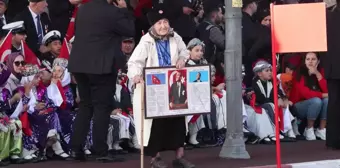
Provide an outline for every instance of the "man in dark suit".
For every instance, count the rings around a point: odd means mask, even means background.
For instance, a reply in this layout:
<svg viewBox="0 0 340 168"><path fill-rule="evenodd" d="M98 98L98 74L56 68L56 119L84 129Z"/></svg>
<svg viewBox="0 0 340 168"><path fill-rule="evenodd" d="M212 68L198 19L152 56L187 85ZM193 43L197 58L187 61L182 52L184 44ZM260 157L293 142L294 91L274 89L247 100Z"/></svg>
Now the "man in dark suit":
<svg viewBox="0 0 340 168"><path fill-rule="evenodd" d="M340 60L339 53L340 55L340 46L339 48L340 40L340 31L339 33L340 25L339 21L340 17L340 6L338 5L332 8L331 6L331 11L327 11L327 40L328 50L326 54L321 57L321 61L322 61L325 72L325 78L327 79L328 93L328 99L329 97L328 106L327 121L326 142L326 146L330 148L340 150L340 124L339 120L340 116L339 110L340 98L340 68L339 64ZM339 3L339 0L336 2Z"/></svg>
<svg viewBox="0 0 340 168"><path fill-rule="evenodd" d="M49 5L48 6L49 16L51 20L51 26L53 30L58 30L61 34L62 39L63 39L66 33L70 20L72 13L74 9L74 5L73 5L68 1L70 0L47 0L47 1Z"/></svg>
<svg viewBox="0 0 340 168"><path fill-rule="evenodd" d="M198 72L197 71L196 80L193 81L195 82L202 82L201 79L201 74L202 73Z"/></svg>
<svg viewBox="0 0 340 168"><path fill-rule="evenodd" d="M0 28L10 22L6 16L5 17L5 13L7 9L8 4L8 0L0 0ZM6 36L6 34L7 32L2 30L1 28L0 31L0 36L1 38L5 36Z"/></svg>
<svg viewBox="0 0 340 168"><path fill-rule="evenodd" d="M171 85L169 96L170 104L170 108L173 109L177 109L186 108L187 100L187 96L185 86L182 84L181 79L182 76L180 72L176 72L175 80L176 82Z"/></svg>
<svg viewBox="0 0 340 168"><path fill-rule="evenodd" d="M115 92L115 88L117 76L117 71L115 68L115 59L120 57L122 53L121 48L121 44L123 36L128 37L133 37L135 33L135 29L133 15L127 10L125 0L117 0L115 4L112 0L93 0L79 7L75 23L75 40L72 49L69 62L69 69L74 75L78 85L78 89L80 98L79 111L75 120L74 127L74 132L71 139L72 151L72 155L76 160L85 159L82 151L83 145L89 129L90 122L93 116L93 149L97 160L108 162L118 161L108 154L107 137L110 115L112 108L112 104L111 99Z"/></svg>
<svg viewBox="0 0 340 168"><path fill-rule="evenodd" d="M24 21L24 25L26 29L27 33L27 38L26 40L27 44L30 48L36 55L40 55L40 53L44 53L47 52L47 47L42 44L42 40L48 31L50 26L50 21L48 16L45 12L46 9L48 5L46 1L47 0L29 0L29 6L20 13L13 19L16 21Z"/></svg>

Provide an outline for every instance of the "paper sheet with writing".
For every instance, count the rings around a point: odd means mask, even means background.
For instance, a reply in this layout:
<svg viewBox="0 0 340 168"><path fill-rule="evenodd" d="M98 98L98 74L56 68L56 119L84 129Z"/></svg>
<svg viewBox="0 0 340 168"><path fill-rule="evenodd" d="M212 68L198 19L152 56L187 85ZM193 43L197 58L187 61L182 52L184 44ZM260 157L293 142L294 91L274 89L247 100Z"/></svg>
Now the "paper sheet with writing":
<svg viewBox="0 0 340 168"><path fill-rule="evenodd" d="M173 67L161 68L149 68L145 69L145 104L146 118L152 118L181 116L185 116L197 114L208 113L211 111L211 91L210 70L210 66L206 65L202 66L193 66L178 70Z"/></svg>

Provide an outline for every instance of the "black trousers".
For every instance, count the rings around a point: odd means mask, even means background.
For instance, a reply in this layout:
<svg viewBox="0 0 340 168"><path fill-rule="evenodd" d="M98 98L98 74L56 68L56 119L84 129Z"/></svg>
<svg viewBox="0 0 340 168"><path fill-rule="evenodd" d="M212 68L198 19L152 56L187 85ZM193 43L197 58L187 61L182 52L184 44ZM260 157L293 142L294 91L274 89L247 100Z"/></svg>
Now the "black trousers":
<svg viewBox="0 0 340 168"><path fill-rule="evenodd" d="M93 142L93 149L94 154L99 156L106 155L108 151L107 138L110 116L113 107L112 103L112 99L115 92L117 73L99 75L87 74L75 73L74 75L77 82L79 95L80 97L79 111L74 122L74 130L71 141L72 149L76 152L80 151L84 145L89 130L91 118L93 121L93 128L92 132Z"/></svg>
<svg viewBox="0 0 340 168"><path fill-rule="evenodd" d="M328 99L328 104L327 121L327 125L326 138L327 136L326 142L326 146L329 147L333 148L340 149L340 121L339 123L340 115L339 107L340 103L340 79L331 79L327 80L329 98Z"/></svg>

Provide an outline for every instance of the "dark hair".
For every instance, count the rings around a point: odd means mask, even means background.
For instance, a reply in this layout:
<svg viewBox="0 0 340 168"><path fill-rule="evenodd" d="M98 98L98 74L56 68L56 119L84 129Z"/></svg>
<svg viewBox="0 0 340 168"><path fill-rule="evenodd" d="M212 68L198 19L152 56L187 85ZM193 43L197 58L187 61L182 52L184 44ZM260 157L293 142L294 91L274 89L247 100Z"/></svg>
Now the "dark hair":
<svg viewBox="0 0 340 168"><path fill-rule="evenodd" d="M295 79L298 81L300 81L302 77L307 77L309 76L308 69L305 63L305 61L307 54L312 53L316 53L315 54L318 60L320 60L320 57L318 53L314 52L309 52L307 53L306 52L302 58L300 65L296 72ZM318 70L320 70L320 66L316 68L318 68Z"/></svg>

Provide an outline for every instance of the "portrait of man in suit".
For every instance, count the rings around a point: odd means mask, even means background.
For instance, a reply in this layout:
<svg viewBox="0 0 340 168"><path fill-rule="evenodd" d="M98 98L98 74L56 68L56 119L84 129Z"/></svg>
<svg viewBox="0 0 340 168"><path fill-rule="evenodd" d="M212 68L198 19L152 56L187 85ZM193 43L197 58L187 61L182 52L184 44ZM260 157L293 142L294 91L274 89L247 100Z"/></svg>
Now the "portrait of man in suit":
<svg viewBox="0 0 340 168"><path fill-rule="evenodd" d="M169 95L169 103L170 109L184 109L188 108L187 101L187 99L186 86L182 83L181 78L182 80L182 75L181 73L177 71L175 75L175 80L172 84L170 88Z"/></svg>
<svg viewBox="0 0 340 168"><path fill-rule="evenodd" d="M199 72L197 72L196 76L196 80L193 81L195 82L202 82L201 79L201 73Z"/></svg>

